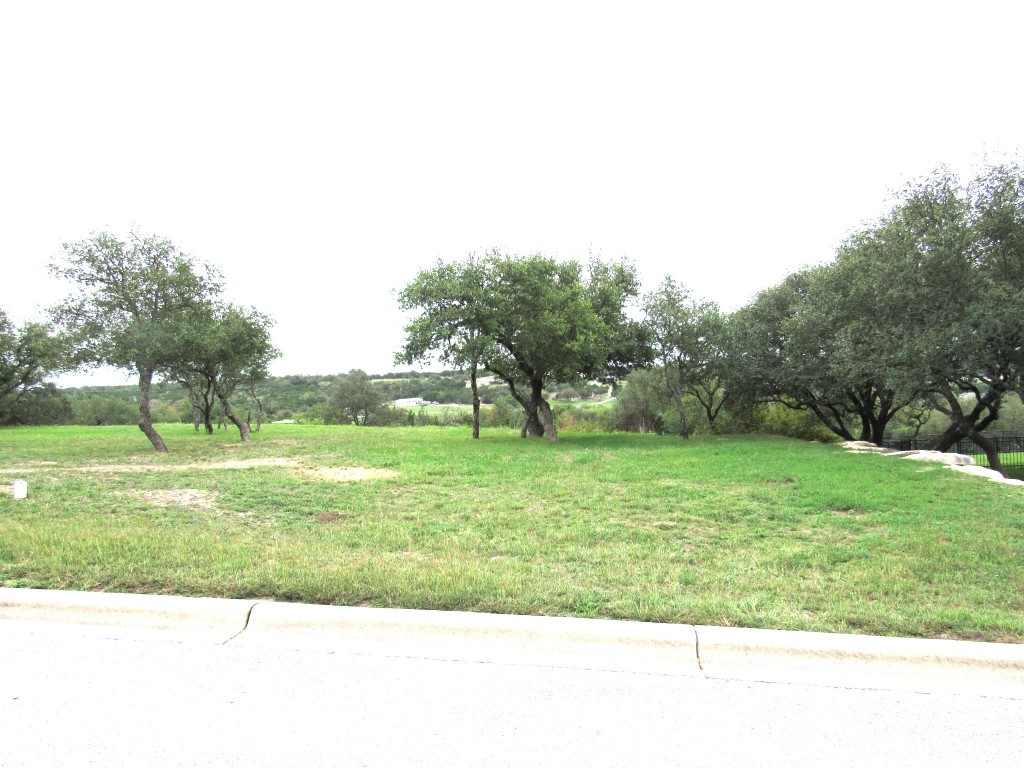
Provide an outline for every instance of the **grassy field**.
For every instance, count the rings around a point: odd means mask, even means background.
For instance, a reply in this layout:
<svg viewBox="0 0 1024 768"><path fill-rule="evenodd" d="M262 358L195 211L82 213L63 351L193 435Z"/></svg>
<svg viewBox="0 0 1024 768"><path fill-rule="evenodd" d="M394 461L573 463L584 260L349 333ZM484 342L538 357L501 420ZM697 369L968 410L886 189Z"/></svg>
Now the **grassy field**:
<svg viewBox="0 0 1024 768"><path fill-rule="evenodd" d="M843 451L835 446L761 437L680 439L647 435L563 433L559 444L523 440L511 431L489 430L475 443L466 429L267 426L245 447L234 432L205 437L180 424L162 427L172 452L156 456L138 429L126 427L0 429L0 482L29 481L27 501L0 495L0 585L258 598L324 603L619 618L654 621L1024 642L1024 491L927 464Z"/></svg>

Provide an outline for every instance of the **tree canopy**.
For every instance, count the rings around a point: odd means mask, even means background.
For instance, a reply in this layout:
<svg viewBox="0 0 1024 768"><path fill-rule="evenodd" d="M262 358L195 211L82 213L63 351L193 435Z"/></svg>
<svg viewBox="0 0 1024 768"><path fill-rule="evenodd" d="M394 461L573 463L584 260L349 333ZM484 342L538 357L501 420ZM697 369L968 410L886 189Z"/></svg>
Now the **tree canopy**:
<svg viewBox="0 0 1024 768"><path fill-rule="evenodd" d="M545 383L556 380L568 383L611 376L628 366L636 352L638 329L626 316L626 305L639 292L635 269L631 264L593 261L586 270L576 261L560 262L540 254L522 257L491 251L482 258L473 257L421 271L399 296L400 308L420 313L406 327L406 342L396 358L410 363L435 353L446 362L463 364L479 359L484 368L504 380L526 414L523 434L558 439L552 413L544 393Z"/></svg>
<svg viewBox="0 0 1024 768"><path fill-rule="evenodd" d="M157 375L176 376L190 386L209 386L220 401L227 416L237 425L245 441L249 428L233 415L228 398L237 386L250 386L267 375L267 365L278 354L269 341L270 319L253 310L241 309L216 301L222 287L221 275L213 268L186 255L167 239L132 232L126 241L105 232L64 246L63 259L51 265L53 275L74 282L77 290L51 311L56 321L66 331L73 344L76 363L105 364L133 371L139 380L139 426L157 451L167 451L164 441L153 426L150 405L152 385Z"/></svg>
<svg viewBox="0 0 1024 768"><path fill-rule="evenodd" d="M45 381L47 376L66 367L66 351L63 339L53 334L51 327L43 323L25 323L19 328L12 323L4 311L0 309L0 424L10 424L25 420L23 411L34 396L44 396L49 394Z"/></svg>
<svg viewBox="0 0 1024 768"><path fill-rule="evenodd" d="M329 418L333 421L361 426L365 426L384 404L384 397L371 383L368 375L363 370L353 369L349 373L338 376L331 392Z"/></svg>
<svg viewBox="0 0 1024 768"><path fill-rule="evenodd" d="M715 302L695 300L690 291L670 277L666 277L658 289L644 296L643 307L645 318L666 385L674 401L678 415L677 435L688 438L693 429L687 422L683 396L688 395L700 402L711 426L729 396L723 386L725 319Z"/></svg>
<svg viewBox="0 0 1024 768"><path fill-rule="evenodd" d="M249 442L250 425L236 414L229 400L238 389L254 393L256 386L269 376L269 364L280 354L270 341L271 319L254 309L211 301L200 304L186 313L177 326L174 349L169 350L171 359L166 369L167 375L187 387L194 406L201 408L208 433L212 433L210 414L213 397L220 403L224 416L237 427L243 442Z"/></svg>
<svg viewBox="0 0 1024 768"><path fill-rule="evenodd" d="M882 442L888 424L903 409L926 402L949 417L949 426L932 447L945 451L960 438L969 438L985 449L992 467L1001 467L994 446L982 432L996 420L1005 394L1021 387L1024 352L1024 174L1018 166L996 166L985 169L967 186L945 168L905 188L889 213L847 238L831 263L793 273L779 285L761 292L753 302L735 313L729 363L732 385L794 407L810 410L838 436Z"/></svg>

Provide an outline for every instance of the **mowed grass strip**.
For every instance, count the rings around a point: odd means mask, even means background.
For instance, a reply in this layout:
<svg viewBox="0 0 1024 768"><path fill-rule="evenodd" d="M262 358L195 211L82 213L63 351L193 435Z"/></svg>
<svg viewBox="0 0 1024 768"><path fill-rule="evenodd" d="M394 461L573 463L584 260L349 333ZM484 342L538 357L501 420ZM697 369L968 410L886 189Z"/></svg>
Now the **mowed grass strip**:
<svg viewBox="0 0 1024 768"><path fill-rule="evenodd" d="M484 430L481 441L471 441L468 429L267 426L244 447L230 431L208 437L179 424L162 427L172 452L158 456L134 427L0 429L0 482L27 479L30 498L19 501L0 495L0 585L254 598L320 603L614 618L650 621L1024 642L1024 491L924 463L846 452L835 446L764 437L677 438L621 434L564 434L558 444L522 439L508 430Z"/></svg>

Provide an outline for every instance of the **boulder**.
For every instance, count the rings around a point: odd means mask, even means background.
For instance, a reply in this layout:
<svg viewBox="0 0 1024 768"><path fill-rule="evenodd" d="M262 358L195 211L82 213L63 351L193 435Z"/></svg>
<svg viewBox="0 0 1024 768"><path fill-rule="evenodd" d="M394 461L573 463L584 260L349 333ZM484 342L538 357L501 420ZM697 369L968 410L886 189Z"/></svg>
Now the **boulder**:
<svg viewBox="0 0 1024 768"><path fill-rule="evenodd" d="M1024 480L1003 477L1000 473L987 467L964 465L950 466L950 468L957 471L986 478L1001 483L1011 485L1024 485Z"/></svg>
<svg viewBox="0 0 1024 768"><path fill-rule="evenodd" d="M973 457L961 454L922 450L922 451L901 452L903 458L920 461L929 461L936 462L953 466L972 466L977 464Z"/></svg>

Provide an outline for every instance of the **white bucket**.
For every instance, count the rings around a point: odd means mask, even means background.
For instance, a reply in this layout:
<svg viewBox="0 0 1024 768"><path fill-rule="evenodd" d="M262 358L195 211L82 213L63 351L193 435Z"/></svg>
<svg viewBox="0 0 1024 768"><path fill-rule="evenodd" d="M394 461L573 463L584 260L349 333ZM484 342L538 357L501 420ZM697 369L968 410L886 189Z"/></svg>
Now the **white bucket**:
<svg viewBox="0 0 1024 768"><path fill-rule="evenodd" d="M27 481L23 480L14 480L12 484L13 488L13 499L27 499Z"/></svg>

